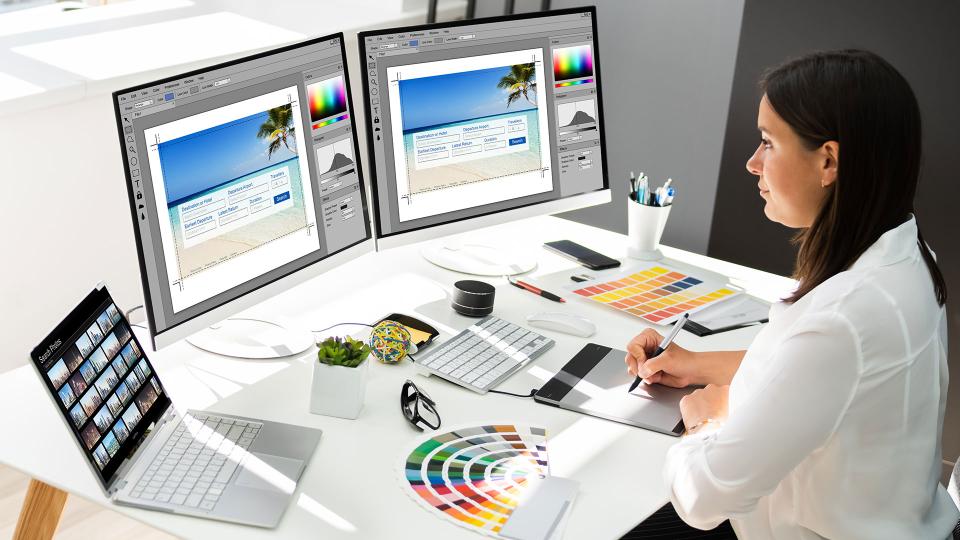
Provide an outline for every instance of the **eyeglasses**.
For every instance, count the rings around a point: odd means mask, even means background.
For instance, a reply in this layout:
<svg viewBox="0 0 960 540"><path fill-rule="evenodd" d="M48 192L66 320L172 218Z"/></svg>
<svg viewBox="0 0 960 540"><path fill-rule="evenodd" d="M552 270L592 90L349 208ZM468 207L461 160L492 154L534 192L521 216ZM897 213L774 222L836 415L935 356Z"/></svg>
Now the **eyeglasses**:
<svg viewBox="0 0 960 540"><path fill-rule="evenodd" d="M439 429L441 424L441 420L435 406L435 402L425 393L421 390L410 380L406 380L401 391L400 402L401 410L405 417L413 426L422 431L424 428L417 424L421 423L432 429ZM429 418L435 418L435 425L421 415L421 410L427 413Z"/></svg>

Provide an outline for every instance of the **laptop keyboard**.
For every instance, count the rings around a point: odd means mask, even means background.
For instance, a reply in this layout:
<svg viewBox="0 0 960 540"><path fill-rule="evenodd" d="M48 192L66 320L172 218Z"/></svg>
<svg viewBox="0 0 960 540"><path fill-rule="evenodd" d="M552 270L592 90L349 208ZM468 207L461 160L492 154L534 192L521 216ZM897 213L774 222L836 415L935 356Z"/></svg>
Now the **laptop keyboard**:
<svg viewBox="0 0 960 540"><path fill-rule="evenodd" d="M479 393L484 393L532 359L537 357L553 345L554 341L537 333L494 316L488 316L447 341L435 352L422 360L418 360L418 364L432 373Z"/></svg>
<svg viewBox="0 0 960 540"><path fill-rule="evenodd" d="M131 491L131 496L137 499L167 503L206 511L213 510L247 450L259 434L262 423L195 413L183 417L156 457Z"/></svg>

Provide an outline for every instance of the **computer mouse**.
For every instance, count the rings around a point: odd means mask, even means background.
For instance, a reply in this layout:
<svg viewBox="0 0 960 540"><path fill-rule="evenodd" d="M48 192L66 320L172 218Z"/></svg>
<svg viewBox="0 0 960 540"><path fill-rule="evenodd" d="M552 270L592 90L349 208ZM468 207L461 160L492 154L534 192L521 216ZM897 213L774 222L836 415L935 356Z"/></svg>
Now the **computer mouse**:
<svg viewBox="0 0 960 540"><path fill-rule="evenodd" d="M559 312L542 312L533 314L527 317L527 321L531 326L573 335L581 337L590 337L596 332L596 325L588 319L580 316Z"/></svg>

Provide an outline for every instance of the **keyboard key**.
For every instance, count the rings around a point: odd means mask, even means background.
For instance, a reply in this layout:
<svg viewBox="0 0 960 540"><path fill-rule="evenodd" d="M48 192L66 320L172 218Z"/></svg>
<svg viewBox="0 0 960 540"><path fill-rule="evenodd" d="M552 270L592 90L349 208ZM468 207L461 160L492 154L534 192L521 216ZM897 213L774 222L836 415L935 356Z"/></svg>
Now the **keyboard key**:
<svg viewBox="0 0 960 540"><path fill-rule="evenodd" d="M215 506L216 503L213 501L203 501L199 504L199 508L205 510L212 510Z"/></svg>
<svg viewBox="0 0 960 540"><path fill-rule="evenodd" d="M192 494L186 498L185 505L192 507L197 507L201 503L202 499L202 494Z"/></svg>
<svg viewBox="0 0 960 540"><path fill-rule="evenodd" d="M171 494L160 493L154 498L159 502L169 502L171 498Z"/></svg>
<svg viewBox="0 0 960 540"><path fill-rule="evenodd" d="M170 502L173 504L179 505L183 505L184 504L186 499L186 495L176 494L170 498Z"/></svg>

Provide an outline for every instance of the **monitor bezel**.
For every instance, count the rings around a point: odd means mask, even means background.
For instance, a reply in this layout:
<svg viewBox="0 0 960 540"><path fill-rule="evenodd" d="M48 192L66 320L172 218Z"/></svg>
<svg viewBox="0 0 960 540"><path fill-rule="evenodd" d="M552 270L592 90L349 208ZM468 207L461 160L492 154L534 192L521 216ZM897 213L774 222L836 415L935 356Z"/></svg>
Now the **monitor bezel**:
<svg viewBox="0 0 960 540"><path fill-rule="evenodd" d="M361 159L355 160L360 186L361 203L366 234L364 238L331 254L322 259L295 269L225 301L203 312L166 327L158 333L153 315L153 302L146 271L146 258L139 230L135 195L129 162L123 158L124 175L137 251L146 318L153 349L158 349L175 342L283 291L299 284L333 267L353 259L374 249L374 236L370 223ZM113 103L121 154L125 145L119 96L153 86L254 60L327 41L338 39L343 67L346 96L356 119L356 110L352 95L344 33L338 32L243 56L238 58L115 91L111 96ZM351 132L355 150L360 153L359 139L357 133L358 124L355 120Z"/></svg>
<svg viewBox="0 0 960 540"><path fill-rule="evenodd" d="M370 168L371 210L377 248L388 248L437 237L467 231L478 226L494 225L506 221L548 213L564 212L612 201L607 158L602 93L600 85L596 86L599 123L603 187L597 189L552 200L528 203L503 210L494 210L480 214L417 227L388 234L382 232L377 172L374 148L369 81L364 69L361 76L365 117L367 121L367 158ZM596 6L584 6L540 12L498 16L364 31L357 34L360 66L366 66L365 38L398 33L550 17L580 13L590 13L591 17L594 54L594 68L596 80L601 81L600 50L597 28Z"/></svg>

